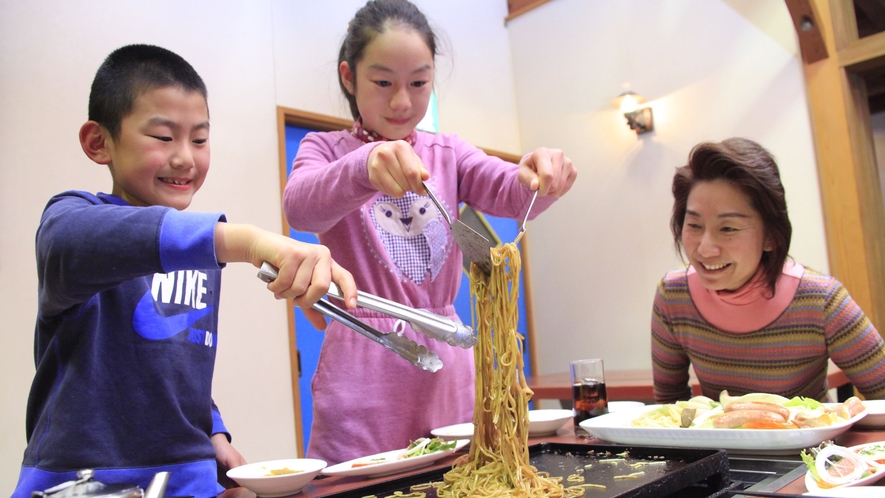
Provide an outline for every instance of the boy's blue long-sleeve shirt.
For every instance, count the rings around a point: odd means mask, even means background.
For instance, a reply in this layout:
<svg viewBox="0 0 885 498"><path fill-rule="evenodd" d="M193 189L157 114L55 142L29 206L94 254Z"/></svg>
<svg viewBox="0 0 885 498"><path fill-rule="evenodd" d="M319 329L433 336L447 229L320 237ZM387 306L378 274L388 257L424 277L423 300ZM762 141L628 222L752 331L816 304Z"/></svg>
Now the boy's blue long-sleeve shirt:
<svg viewBox="0 0 885 498"><path fill-rule="evenodd" d="M35 337L36 371L27 406L26 427L28 442L15 498L72 479L78 469L96 469L96 481L133 483L145 487L156 472L171 470L167 495L214 496L219 492L211 434L226 431L210 396L216 350L221 268L215 257L214 232L216 223L225 219L220 213L187 213L164 207L133 207L113 195L69 191L51 198L44 212L36 238L39 301Z"/></svg>

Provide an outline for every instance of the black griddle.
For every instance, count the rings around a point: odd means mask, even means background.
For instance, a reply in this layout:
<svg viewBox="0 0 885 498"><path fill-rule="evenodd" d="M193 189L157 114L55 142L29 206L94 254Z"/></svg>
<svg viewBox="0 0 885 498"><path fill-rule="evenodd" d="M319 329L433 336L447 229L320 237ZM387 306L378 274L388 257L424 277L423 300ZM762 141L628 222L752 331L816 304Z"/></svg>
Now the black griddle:
<svg viewBox="0 0 885 498"><path fill-rule="evenodd" d="M658 498L677 493L681 496L709 496L721 493L730 487L728 458L725 450L630 446L626 445L607 445L543 443L529 447L530 463L540 471L546 471L552 476L562 477L564 488L578 483L566 482L567 477L578 472L585 477L584 483L605 484L606 489L588 488L584 496L590 498ZM326 496L343 498L350 497L360 498L372 495L383 498L396 492L411 493L411 486L440 481L450 468L446 467L370 485L365 487ZM614 476L626 475L639 471L645 472L634 479L615 480ZM434 488L423 490L428 498L438 498ZM632 467L627 464L640 462L652 463L641 467ZM625 459L615 463L606 463L599 460Z"/></svg>

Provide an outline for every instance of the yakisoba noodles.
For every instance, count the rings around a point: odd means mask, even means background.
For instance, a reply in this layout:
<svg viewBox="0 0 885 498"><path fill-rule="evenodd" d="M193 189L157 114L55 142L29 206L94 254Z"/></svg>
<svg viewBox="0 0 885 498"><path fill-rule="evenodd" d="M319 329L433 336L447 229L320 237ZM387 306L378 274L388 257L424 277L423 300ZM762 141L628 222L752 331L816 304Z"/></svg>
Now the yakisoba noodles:
<svg viewBox="0 0 885 498"><path fill-rule="evenodd" d="M470 277L474 319L479 339L474 349L476 374L474 419L475 431L469 454L458 460L452 470L445 474L444 483L437 491L439 498L476 496L493 497L560 497L583 493L583 488L568 493L561 483L540 473L530 464L527 444L528 438L528 402L533 393L527 385L523 371L522 337L517 333L519 285L521 262L518 248L513 243L491 250L492 267L491 275L487 276L473 264Z"/></svg>

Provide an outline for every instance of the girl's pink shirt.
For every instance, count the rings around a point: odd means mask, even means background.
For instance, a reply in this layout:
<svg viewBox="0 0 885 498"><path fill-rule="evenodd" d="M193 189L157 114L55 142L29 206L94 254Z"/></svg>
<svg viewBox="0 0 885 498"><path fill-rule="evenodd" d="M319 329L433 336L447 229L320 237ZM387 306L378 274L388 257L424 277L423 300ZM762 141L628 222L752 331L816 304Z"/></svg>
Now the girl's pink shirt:
<svg viewBox="0 0 885 498"><path fill-rule="evenodd" d="M735 291L712 291L703 286L694 267L690 266L688 270L688 282L691 298L703 318L720 330L736 333L745 333L759 330L771 323L781 315L793 300L805 268L800 264L787 261L776 285L774 298L768 299L766 295L769 289L763 284L761 272L757 273L751 280Z"/></svg>
<svg viewBox="0 0 885 498"><path fill-rule="evenodd" d="M367 160L376 143L365 144L347 131L309 134L303 139L284 193L283 206L289 225L298 230L316 233L338 263L352 272L359 290L456 319L454 303L462 277L462 257L447 226L428 198L411 192L399 200L383 195L372 186L367 174ZM311 382L315 409L307 455L331 464L408 446L409 441L428 435L433 428L472 421L475 388L473 351L450 346L428 338L404 325L402 334L438 354L445 367L434 373L424 372L371 341L335 322L326 329L317 369ZM431 175L427 182L450 214L457 217L461 201L489 215L522 220L532 192L518 181L517 166L492 157L454 135L417 132L413 148ZM396 319L359 307L351 313L382 331L397 330ZM548 196L537 199L531 213L533 219L556 200ZM417 221L427 212L435 215L423 226ZM427 256L426 267L415 264L420 253Z"/></svg>

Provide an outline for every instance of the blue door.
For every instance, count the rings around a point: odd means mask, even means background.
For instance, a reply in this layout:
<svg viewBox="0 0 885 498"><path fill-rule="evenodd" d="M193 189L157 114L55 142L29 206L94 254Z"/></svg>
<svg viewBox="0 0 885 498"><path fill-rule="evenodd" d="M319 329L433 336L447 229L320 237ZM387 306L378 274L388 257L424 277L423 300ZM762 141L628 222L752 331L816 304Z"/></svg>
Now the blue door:
<svg viewBox="0 0 885 498"><path fill-rule="evenodd" d="M311 431L313 412L313 402L310 387L312 377L316 370L321 346L324 337L323 333L315 329L298 307L294 307L296 343L300 365L295 366L299 372L299 387L304 450L305 454ZM472 210L468 207L462 205L462 218L469 224L496 242L514 240L518 231L518 222L509 219L486 216ZM306 134L314 130L289 125L285 126L287 178L301 141ZM466 273L462 273L462 281L454 305L459 316L465 321L470 321L471 313L469 278ZM529 350L524 291L524 278L520 284L524 294L520 294L519 305L520 320L518 330L526 339L524 354L525 375L530 376ZM300 232L289 229L289 235L296 240L312 243L319 242L315 234ZM439 347L450 347L441 342Z"/></svg>

